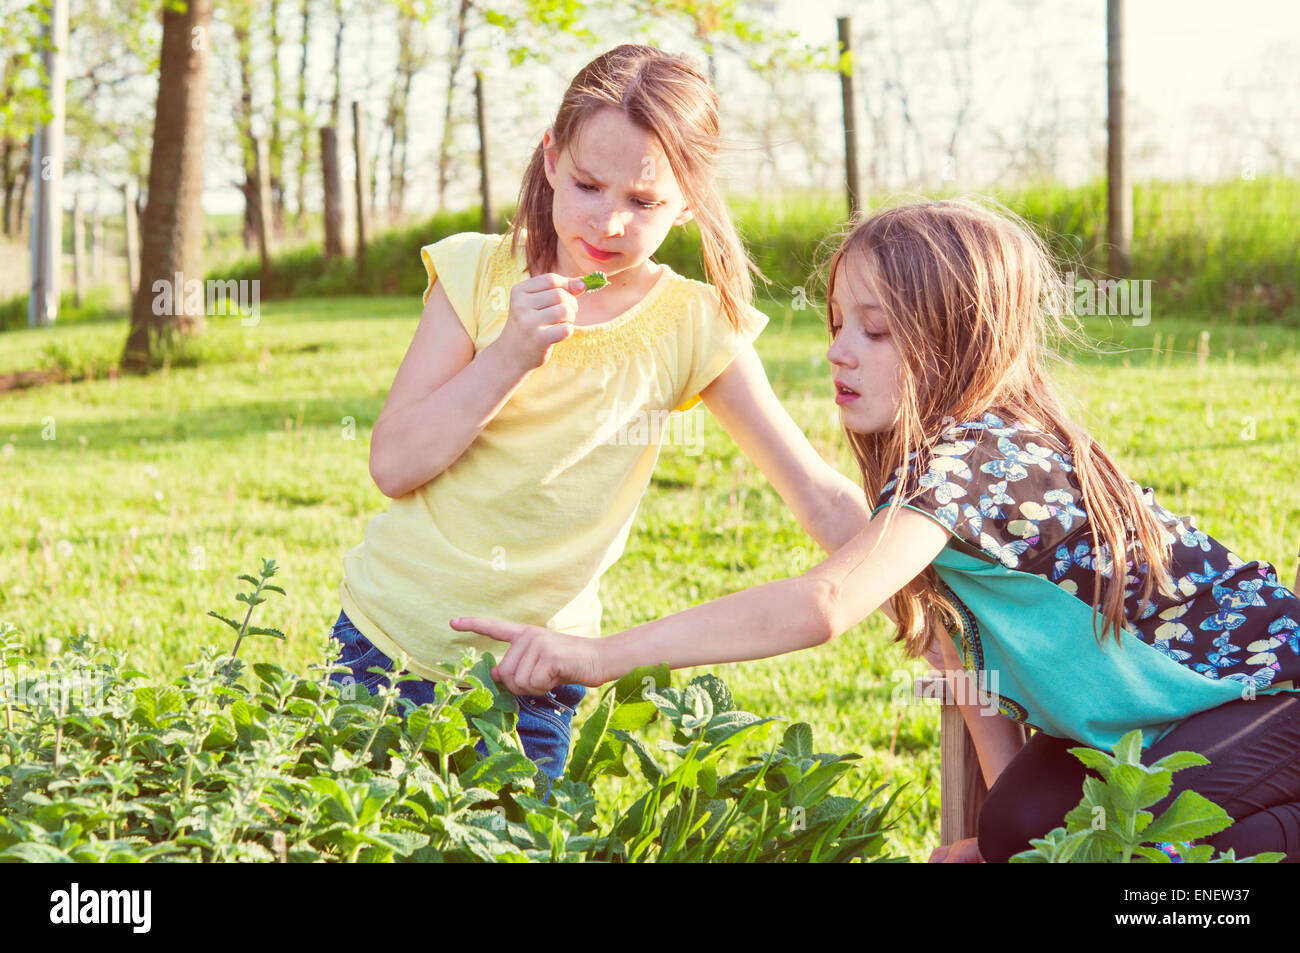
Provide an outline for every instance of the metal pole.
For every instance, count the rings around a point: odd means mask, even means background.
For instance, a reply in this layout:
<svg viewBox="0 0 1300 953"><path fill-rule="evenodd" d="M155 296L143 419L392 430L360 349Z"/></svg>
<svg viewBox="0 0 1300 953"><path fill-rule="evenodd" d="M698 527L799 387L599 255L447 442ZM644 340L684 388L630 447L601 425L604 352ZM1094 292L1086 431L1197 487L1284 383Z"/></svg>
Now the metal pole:
<svg viewBox="0 0 1300 953"><path fill-rule="evenodd" d="M42 30L47 42L42 56L49 83L48 94L51 117L34 138L32 173L35 188L33 207L31 258L32 270L28 320L31 327L52 324L58 315L62 256L61 188L64 147L66 52L68 41L68 0L50 0L50 22Z"/></svg>

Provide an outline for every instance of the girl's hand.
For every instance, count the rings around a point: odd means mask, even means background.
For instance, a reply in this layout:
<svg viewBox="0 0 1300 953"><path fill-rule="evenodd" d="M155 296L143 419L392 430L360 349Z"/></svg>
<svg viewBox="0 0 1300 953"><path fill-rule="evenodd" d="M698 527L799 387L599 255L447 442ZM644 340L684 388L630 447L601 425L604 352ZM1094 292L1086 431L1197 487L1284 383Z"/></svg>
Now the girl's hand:
<svg viewBox="0 0 1300 953"><path fill-rule="evenodd" d="M978 847L978 838L967 838L948 845L937 848L932 853L929 859L929 863L980 863L984 862Z"/></svg>
<svg viewBox="0 0 1300 953"><path fill-rule="evenodd" d="M577 313L577 295L586 289L585 280L550 273L532 277L518 283L511 289L507 321L498 339L499 344L511 357L520 371L526 373L544 365L553 346L572 335Z"/></svg>
<svg viewBox="0 0 1300 953"><path fill-rule="evenodd" d="M558 685L576 683L595 688L603 683L598 658L598 640L573 636L535 626L477 617L464 617L450 620L450 626L458 631L475 632L510 644L505 656L492 671L492 677L516 695L542 695Z"/></svg>

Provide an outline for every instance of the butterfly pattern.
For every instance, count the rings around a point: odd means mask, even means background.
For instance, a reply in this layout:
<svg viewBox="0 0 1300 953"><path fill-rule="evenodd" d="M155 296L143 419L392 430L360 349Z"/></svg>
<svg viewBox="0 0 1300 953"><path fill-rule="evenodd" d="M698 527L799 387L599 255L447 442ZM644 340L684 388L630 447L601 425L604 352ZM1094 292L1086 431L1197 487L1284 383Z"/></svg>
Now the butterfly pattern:
<svg viewBox="0 0 1300 953"><path fill-rule="evenodd" d="M1117 560L1106 545L1095 546L1068 442L993 411L947 429L933 445L914 453L883 488L876 505L901 501L932 516L960 540L1011 570L1043 577L1090 604L1097 575L1108 579L1117 571ZM1279 580L1275 567L1265 561L1244 561L1185 516L1177 516L1156 502L1154 489L1130 482L1170 542L1172 595L1154 589L1144 609L1140 598L1147 571L1146 562L1125 561L1126 630L1171 659L1207 678L1239 681L1260 688L1292 678L1300 686L1300 598Z"/></svg>

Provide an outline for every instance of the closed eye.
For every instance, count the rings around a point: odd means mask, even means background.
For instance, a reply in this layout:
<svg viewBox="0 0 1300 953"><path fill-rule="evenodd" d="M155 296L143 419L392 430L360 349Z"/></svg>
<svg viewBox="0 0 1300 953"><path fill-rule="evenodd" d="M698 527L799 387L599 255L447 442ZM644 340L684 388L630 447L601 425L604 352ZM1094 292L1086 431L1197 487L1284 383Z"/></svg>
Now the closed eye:
<svg viewBox="0 0 1300 953"><path fill-rule="evenodd" d="M589 183L580 182L575 180L575 183L582 192L593 193L599 191L599 187ZM650 202L640 199L635 199L636 203L642 208L647 209L657 208L662 203L656 202Z"/></svg>

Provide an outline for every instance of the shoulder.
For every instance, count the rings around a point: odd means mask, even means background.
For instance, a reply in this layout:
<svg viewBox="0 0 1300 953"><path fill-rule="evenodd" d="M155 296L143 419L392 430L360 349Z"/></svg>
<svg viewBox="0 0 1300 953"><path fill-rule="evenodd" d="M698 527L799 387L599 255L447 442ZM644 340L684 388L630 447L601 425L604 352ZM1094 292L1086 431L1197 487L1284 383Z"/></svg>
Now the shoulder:
<svg viewBox="0 0 1300 953"><path fill-rule="evenodd" d="M989 411L977 419L953 423L926 446L912 453L906 465L897 469L878 497L877 508L897 501L927 513L960 538L1013 568L1020 565L1022 556L1042 550L1079 527L1086 518L1068 446L1054 436Z"/></svg>
<svg viewBox="0 0 1300 953"><path fill-rule="evenodd" d="M722 310L722 299L715 286L707 282L681 275L666 264L661 263L668 273L667 280L670 285L670 297L689 308L697 326L723 332L732 332L731 326ZM739 334L750 339L763 329L769 321L769 316L752 304L747 304L744 310Z"/></svg>

